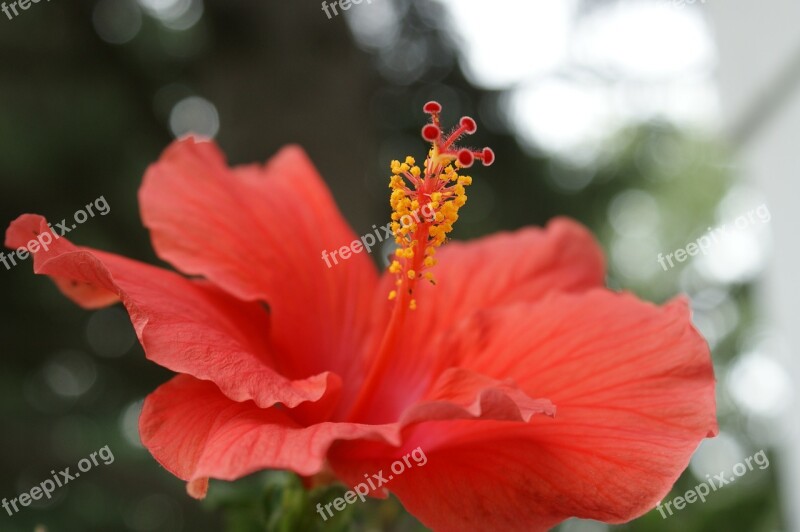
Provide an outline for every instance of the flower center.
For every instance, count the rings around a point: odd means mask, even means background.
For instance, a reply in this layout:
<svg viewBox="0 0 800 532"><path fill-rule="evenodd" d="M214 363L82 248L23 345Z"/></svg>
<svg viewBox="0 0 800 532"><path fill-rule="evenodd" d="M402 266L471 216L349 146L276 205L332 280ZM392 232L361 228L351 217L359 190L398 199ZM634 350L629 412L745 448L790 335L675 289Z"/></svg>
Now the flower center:
<svg viewBox="0 0 800 532"><path fill-rule="evenodd" d="M395 300L400 295L400 304L407 304L411 310L416 309L416 300L412 298L417 281L423 279L435 284L433 276L429 270L436 264L435 250L444 243L458 217L458 211L467 201L466 189L472 182L471 176L458 174L463 169L472 166L475 160L480 160L486 166L492 164L495 157L490 147L479 151L458 147L455 143L466 134L473 134L477 129L476 121L469 117L462 117L457 127L445 137L442 133L440 122L441 104L432 100L422 108L430 117L430 122L422 128L422 137L433 144L422 167L416 166L414 158L408 156L403 163L396 160L391 163L392 176L388 185L392 190L390 201L392 209L392 230L398 245L395 258L389 267L389 271L397 275L396 288L389 293L389 300Z"/></svg>
<svg viewBox="0 0 800 532"><path fill-rule="evenodd" d="M471 177L458 174L462 169L470 167L477 159L487 166L495 160L494 152L487 147L479 151L457 146L458 140L466 134L473 134L477 128L475 121L467 116L460 119L459 125L444 137L440 123L441 104L429 101L423 108L430 117L430 122L422 128L422 137L432 144L421 170L412 157L407 157L404 162L392 161L392 175L390 179L393 233L399 246L388 270L397 276L395 289L390 292L389 299L395 301L386 329L374 347L376 353L367 369L363 386L351 404L341 406L348 412L347 419L354 422L383 422L392 417L390 404L396 402L389 388L382 388L387 373L392 371L393 354L401 343L403 330L408 312L416 308L414 290L417 282L423 279L435 284L430 270L436 263L434 256L437 248L443 244L458 217L458 211L467 202L466 189L472 182Z"/></svg>

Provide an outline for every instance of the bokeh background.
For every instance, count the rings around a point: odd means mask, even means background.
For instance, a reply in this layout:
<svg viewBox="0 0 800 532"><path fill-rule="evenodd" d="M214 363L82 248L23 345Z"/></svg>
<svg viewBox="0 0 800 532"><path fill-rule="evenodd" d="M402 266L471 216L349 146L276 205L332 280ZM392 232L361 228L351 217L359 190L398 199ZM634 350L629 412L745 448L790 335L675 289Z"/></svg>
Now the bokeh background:
<svg viewBox="0 0 800 532"><path fill-rule="evenodd" d="M692 298L695 322L711 344L718 378L720 437L703 443L670 498L763 449L771 463L665 520L655 511L621 527L573 519L560 527L562 531L800 531L800 468L796 387L800 378L798 312L798 140L800 133L800 5L793 1L701 0L371 0L329 19L314 0L75 0L34 4L13 19L0 15L0 226L28 211L59 221L103 195L112 211L92 218L69 235L73 241L158 264L139 219L136 194L143 172L171 140L190 131L214 137L234 164L265 160L286 143L299 143L309 152L358 235L388 220L388 164L391 159L423 154L421 105L432 98L444 103L446 122L472 114L481 125L474 144L493 146L499 159L493 167L476 171L469 203L452 236L467 239L569 215L590 226L608 254L609 285L660 303L682 292ZM291 511L297 482L288 475L259 474L235 484L216 483L205 503L187 498L183 484L159 467L140 444L135 426L143 397L171 376L146 360L121 307L86 313L68 302L48 280L32 275L30 261L11 269L0 266L2 297L0 385L0 497L11 498L107 444L116 459L10 518L0 511L0 531L157 531L264 530L276 515ZM758 219L705 253L665 271L656 259L764 204L770 220ZM420 525L392 500L353 509L354 530L422 530Z"/></svg>

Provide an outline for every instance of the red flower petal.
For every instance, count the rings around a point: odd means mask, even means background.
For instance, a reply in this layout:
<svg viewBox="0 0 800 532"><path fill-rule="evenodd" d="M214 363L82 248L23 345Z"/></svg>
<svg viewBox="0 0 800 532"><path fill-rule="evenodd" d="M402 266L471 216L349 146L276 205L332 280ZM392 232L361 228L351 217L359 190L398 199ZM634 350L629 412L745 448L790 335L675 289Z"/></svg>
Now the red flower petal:
<svg viewBox="0 0 800 532"><path fill-rule="evenodd" d="M443 377L427 399L407 411L402 422L383 425L372 425L348 423L323 423L307 427L297 424L289 411L272 408L259 408L251 402L234 402L224 395L211 383L180 375L158 389L146 399L140 420L140 431L143 443L163 466L180 478L192 482L210 478L232 480L262 469L286 469L311 477L324 469L329 449L335 442L360 439L381 441L391 446L398 446L401 442L400 434L404 427L439 419L495 419L513 421L526 421L536 414L552 414L552 406L547 400L533 400L508 384L500 383L464 370L455 370ZM204 493L193 484L191 488L194 496Z"/></svg>
<svg viewBox="0 0 800 532"><path fill-rule="evenodd" d="M5 245L10 248L27 248L29 243L38 240L43 233L50 233L41 237L40 247L47 247L47 250L41 250L31 254L34 256L34 265L40 264L44 261L43 257L53 257L59 254L72 252L79 249L65 238L56 237L55 233L49 228L45 219L41 215L23 214L11 223L6 232ZM96 285L57 275L51 274L51 278L65 295L84 308L89 309L101 308L120 301L116 294Z"/></svg>
<svg viewBox="0 0 800 532"><path fill-rule="evenodd" d="M331 252L356 240L355 235L341 216L329 192L303 151L297 147L284 148L264 167L253 166L232 170L227 167L223 156L212 142L186 138L171 145L157 162L148 169L139 195L143 220L150 230L154 246L159 256L186 273L205 277L240 299L265 301L269 304L273 325L272 334L275 345L281 351L286 375L299 379L329 369L341 375L347 386L357 386L362 369L360 350L377 281L376 270L364 251L328 268L322 257L323 251Z"/></svg>
<svg viewBox="0 0 800 532"><path fill-rule="evenodd" d="M522 304L481 313L449 336L441 347L456 355L455 363L494 378L511 378L527 395L551 399L558 409L555 418L537 416L527 425L486 421L429 423L413 428L404 439L403 450L420 446L429 458L424 470L409 470L387 486L424 525L442 531L471 529L476 523L488 530L544 530L571 515L619 524L647 512L669 491L702 438L716 434L713 370L707 345L691 325L686 302L680 299L662 308L640 302L633 297L599 290L581 295L555 294L538 304ZM338 447L337 473L350 480L397 457L397 449L373 443L352 442ZM365 464L363 456L377 457Z"/></svg>
<svg viewBox="0 0 800 532"><path fill-rule="evenodd" d="M322 469L329 440L325 436L332 431L336 437L337 424L325 424L306 429L294 422L285 411L275 408L260 408L251 402L234 402L224 395L213 383L196 379L187 375L179 375L160 387L146 398L140 418L139 426L142 442L162 465L178 477L188 481L212 478L232 480L265 468L291 469L305 475L312 475Z"/></svg>
<svg viewBox="0 0 800 532"><path fill-rule="evenodd" d="M407 321L397 353L382 373L385 385L380 386L382 395L372 399L373 410L358 420L384 421L397 418L402 410L417 400L444 368L448 367L441 351L435 349L438 336L478 311L520 302L535 302L551 292L582 292L603 285L605 272L602 252L589 231L578 223L565 218L559 218L550 222L546 229L528 228L512 233L501 233L467 243L449 242L436 257L440 263L432 270L438 281L436 287L422 281L417 288L418 305ZM377 350L394 303L386 300L386 296L394 287L395 276L387 274L382 278L377 303L379 317L371 339L372 353ZM386 397L396 389L405 390L402 396Z"/></svg>
<svg viewBox="0 0 800 532"><path fill-rule="evenodd" d="M201 478L191 481L187 483L187 493L192 497L196 499L204 499L207 493L209 480L206 476L206 478Z"/></svg>
<svg viewBox="0 0 800 532"><path fill-rule="evenodd" d="M405 426L420 422L432 421L438 419L457 419L467 417L496 420L528 422L535 414L555 415L556 407L548 399L534 399L520 390L511 381L499 381L462 368L452 368L445 371L438 379L423 401L415 405L402 416L400 425Z"/></svg>
<svg viewBox="0 0 800 532"><path fill-rule="evenodd" d="M437 333L450 328L454 322L477 311L522 301L533 302L554 291L579 292L603 286L605 275L605 267L602 251L589 231L578 223L566 218L555 218L546 228L530 227L514 232L499 233L469 242L448 242L436 256L438 263L432 271L438 280L436 287L422 281L417 288L418 307L410 338L424 343ZM396 278L387 273L380 282L388 294ZM382 294L380 307L385 310L392 308L385 302L386 296Z"/></svg>
<svg viewBox="0 0 800 532"><path fill-rule="evenodd" d="M601 288L582 295L554 294L536 304L523 304L479 313L445 337L439 349L452 354L450 363L496 378L512 379L524 392L550 398L558 406L561 419L577 409L589 409L593 419L602 411L612 408L630 412L637 420L646 408L652 423L662 419L672 435L681 427L689 434L705 436L716 430L713 368L707 343L692 326L687 301L678 299L663 307L643 302L629 294L616 294Z"/></svg>
<svg viewBox="0 0 800 532"><path fill-rule="evenodd" d="M325 394L336 394L340 388L340 380L335 374L322 373L303 380L289 380L275 370L281 366L267 340L270 326L268 316L258 303L241 302L207 283L191 281L171 272L111 254L75 246L63 238L58 238L48 251L40 250L34 253L34 272L51 276L67 296L86 307L97 307L120 299L125 304L139 339L149 359L171 370L214 381L227 396L236 401L254 400L259 406L270 406L279 402L291 407L307 401L319 401ZM36 234L49 231L46 220L42 216L24 215L14 221L8 230L6 244L12 247L21 247Z"/></svg>

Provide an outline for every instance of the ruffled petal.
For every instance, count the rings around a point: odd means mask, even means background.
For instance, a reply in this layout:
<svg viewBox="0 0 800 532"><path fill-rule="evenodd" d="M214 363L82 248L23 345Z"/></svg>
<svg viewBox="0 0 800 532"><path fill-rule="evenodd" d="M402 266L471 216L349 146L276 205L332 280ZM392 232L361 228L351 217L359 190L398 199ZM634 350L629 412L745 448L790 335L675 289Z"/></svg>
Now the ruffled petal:
<svg viewBox="0 0 800 532"><path fill-rule="evenodd" d="M332 373L323 373L299 380L290 380L279 373L280 363L268 342L270 324L267 312L256 302L242 302L206 282L188 280L175 273L111 254L75 246L63 237L55 240L48 250L40 249L34 253L34 272L52 277L66 295L82 306L92 308L121 300L128 311L138 337L149 359L171 370L214 382L233 401L253 400L261 407L281 403L291 408L305 402L315 402L339 393L341 386L339 377ZM13 247L27 246L28 241L50 230L45 219L36 215L23 215L12 223L7 232L6 245Z"/></svg>
<svg viewBox="0 0 800 532"><path fill-rule="evenodd" d="M413 424L441 419L451 419L468 418L528 422L535 414L555 415L556 406L546 399L535 399L519 389L509 380L501 381L461 368L452 368L445 371L437 380L424 399L403 414L400 421L400 426L408 426Z"/></svg>
<svg viewBox="0 0 800 532"><path fill-rule="evenodd" d="M233 402L212 383L181 375L162 386L146 399L140 420L140 432L143 443L163 466L178 477L189 482L193 496L203 495L203 480L210 478L232 480L262 469L288 469L305 476L313 476L325 469L328 452L335 443L354 440L379 441L393 447L401 446L401 433L405 427L442 419L491 419L513 421L523 424L537 414L553 415L553 407L548 401L531 399L509 384L498 382L464 370L456 370L442 378L426 400L409 409L401 422L382 425L326 422L306 427L297 423L289 411L277 408L260 408L251 402Z"/></svg>
<svg viewBox="0 0 800 532"><path fill-rule="evenodd" d="M232 170L227 167L224 157L213 142L186 138L171 145L157 162L149 168L139 194L143 221L150 230L154 246L159 256L187 274L203 276L241 300L265 301L269 306L273 324L272 339L281 356L288 376L299 379L331 369L342 377L347 386L356 385L362 370L363 344L372 298L377 281L375 268L364 250L336 264L329 258L327 265L322 252L331 253L356 241L356 236L339 213L332 197L311 163L300 147L288 147L279 152L265 167L251 166Z"/></svg>
<svg viewBox="0 0 800 532"><path fill-rule="evenodd" d="M528 396L549 398L558 409L554 417L536 416L527 424L487 421L436 421L411 427L403 436L402 450L420 447L429 458L425 467L407 471L387 486L424 525L442 531L473 529L477 525L486 530L545 530L572 516L619 524L644 514L668 493L702 439L717 434L713 369L707 345L692 326L686 301L679 299L661 308L639 301L633 296L598 290L580 295L554 294L537 304L521 304L480 313L447 336L440 347L454 354L453 363L493 379L509 378ZM339 476L355 482L359 471L383 468L399 455L396 447L372 442L350 442L339 446L333 463Z"/></svg>
<svg viewBox="0 0 800 532"><path fill-rule="evenodd" d="M165 468L178 477L189 482L210 478L233 480L262 469L272 468L293 470L302 475L312 475L320 471L324 464L326 451L331 439L353 429L328 423L308 428L298 425L284 410L277 408L260 408L252 402L235 402L226 397L212 382L202 381L186 375L179 375L160 387L146 398L139 421L139 427L142 443Z"/></svg>
<svg viewBox="0 0 800 532"><path fill-rule="evenodd" d="M384 357L381 370L372 376L381 382L374 387L381 396L368 398L372 407L369 412L360 406L359 420L384 421L397 418L400 412L419 398L430 384L449 364L445 353L434 346L442 334L479 311L524 302L536 302L552 292L580 293L603 285L605 270L602 252L589 231L578 223L565 218L558 218L550 222L547 228L527 228L511 233L501 233L467 243L453 242L446 244L437 256L439 263L432 269L438 283L434 286L422 281L417 288L417 309L408 317L394 356ZM387 273L381 281L376 308L376 319L370 344L372 353L377 352L394 304L386 296L394 287L395 277ZM398 399L394 389L404 390L404 395Z"/></svg>
<svg viewBox="0 0 800 532"><path fill-rule="evenodd" d="M448 329L456 322L480 310L522 302L534 302L551 292L581 292L603 286L605 277L605 263L602 251L589 231L577 222L566 218L555 218L545 228L529 227L513 232L498 233L468 242L449 241L436 256L438 263L432 270L437 281L435 286L425 282L419 283L416 294L418 305L414 322L405 338L410 343L419 344ZM394 285L395 277L387 272L381 280L382 297L378 304L383 313L381 320L386 322L392 304L385 299Z"/></svg>
<svg viewBox="0 0 800 532"><path fill-rule="evenodd" d="M599 412L614 412L614 420L624 415L630 422L647 420L660 427L660 432L703 437L716 430L713 368L708 345L692 325L688 302L681 297L662 307L638 300L635 296L598 289L585 294L554 294L536 304L524 304L478 313L447 334L436 348L447 353L451 365L467 368L493 378L511 379L526 393L547 397L559 407L559 417L579 410L595 420Z"/></svg>

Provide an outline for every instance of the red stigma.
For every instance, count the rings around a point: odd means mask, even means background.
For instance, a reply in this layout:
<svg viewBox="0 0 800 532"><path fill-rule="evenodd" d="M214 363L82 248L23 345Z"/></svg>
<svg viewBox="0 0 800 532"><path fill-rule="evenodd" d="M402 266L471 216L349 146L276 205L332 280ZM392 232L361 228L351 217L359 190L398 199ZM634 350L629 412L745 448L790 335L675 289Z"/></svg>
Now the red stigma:
<svg viewBox="0 0 800 532"><path fill-rule="evenodd" d="M474 134L477 130L477 125L474 119L470 117L462 117L460 121L460 126L464 129L465 133L470 134Z"/></svg>
<svg viewBox="0 0 800 532"><path fill-rule="evenodd" d="M472 152L467 149L462 149L458 152L457 159L461 166L465 168L472 166L474 161L475 157Z"/></svg>
<svg viewBox="0 0 800 532"><path fill-rule="evenodd" d="M430 142L434 142L439 138L441 134L441 130L436 126L432 124L428 124L422 128L422 136L426 141Z"/></svg>
<svg viewBox="0 0 800 532"><path fill-rule="evenodd" d="M492 164L495 159L495 154L490 148L486 147L482 151L482 155L481 159L484 166L488 166Z"/></svg>
<svg viewBox="0 0 800 532"><path fill-rule="evenodd" d="M437 155L448 160L457 160L461 167L470 167L476 159L481 161L484 166L489 166L494 162L495 158L494 152L488 147L479 151L456 146L456 142L463 136L474 134L477 130L477 123L473 118L466 116L460 119L459 126L448 135L446 139L442 139L442 129L440 123L441 104L435 101L429 101L423 107L423 111L431 116L431 122L422 128L422 135L423 139L433 144Z"/></svg>
<svg viewBox="0 0 800 532"><path fill-rule="evenodd" d="M440 113L442 109L442 105L435 101L430 101L423 106L423 111L429 114Z"/></svg>

